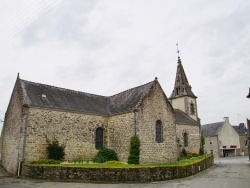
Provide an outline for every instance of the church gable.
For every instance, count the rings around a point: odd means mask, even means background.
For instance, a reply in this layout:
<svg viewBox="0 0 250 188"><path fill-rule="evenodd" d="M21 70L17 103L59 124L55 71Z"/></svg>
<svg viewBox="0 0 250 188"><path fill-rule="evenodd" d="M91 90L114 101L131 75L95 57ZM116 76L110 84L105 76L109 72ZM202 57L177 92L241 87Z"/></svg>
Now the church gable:
<svg viewBox="0 0 250 188"><path fill-rule="evenodd" d="M9 174L15 174L17 169L16 168L17 163L21 160L22 156L21 154L22 148L23 145L18 145L23 142L22 141L22 135L24 130L23 125L24 120L25 122L25 109L24 105L22 89L20 85L20 81L18 76L13 90L7 110L5 115L5 119L3 127L1 137L2 135L2 147L1 156L2 164L5 169L8 169Z"/></svg>
<svg viewBox="0 0 250 188"><path fill-rule="evenodd" d="M140 163L160 163L176 161L177 157L176 142L176 129L174 113L171 105L168 101L160 85L156 79L153 85L150 89L147 94L139 104L135 113L136 117L136 134L139 136L141 144L141 150Z"/></svg>

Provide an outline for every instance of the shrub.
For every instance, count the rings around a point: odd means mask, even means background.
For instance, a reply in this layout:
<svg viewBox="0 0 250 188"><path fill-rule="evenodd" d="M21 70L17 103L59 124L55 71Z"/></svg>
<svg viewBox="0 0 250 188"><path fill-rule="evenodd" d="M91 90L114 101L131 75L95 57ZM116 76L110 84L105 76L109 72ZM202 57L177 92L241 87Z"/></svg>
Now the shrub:
<svg viewBox="0 0 250 188"><path fill-rule="evenodd" d="M199 153L199 155L204 155L204 148L200 148Z"/></svg>
<svg viewBox="0 0 250 188"><path fill-rule="evenodd" d="M198 154L196 153L192 153L192 157L198 157Z"/></svg>
<svg viewBox="0 0 250 188"><path fill-rule="evenodd" d="M190 158L194 157L193 156L191 152L187 152L186 158L190 159Z"/></svg>
<svg viewBox="0 0 250 188"><path fill-rule="evenodd" d="M202 134L201 137L201 146L199 151L199 155L204 155L204 148L205 142L205 138Z"/></svg>
<svg viewBox="0 0 250 188"><path fill-rule="evenodd" d="M106 148L101 148L103 149L100 149L95 157L94 156L93 162L98 163L103 163L107 161L118 161L118 159L117 155L114 150Z"/></svg>
<svg viewBox="0 0 250 188"><path fill-rule="evenodd" d="M182 153L183 158L184 157L187 157L187 152L185 148L183 148L181 153Z"/></svg>
<svg viewBox="0 0 250 188"><path fill-rule="evenodd" d="M46 138L48 145L46 149L47 151L48 159L61 160L64 158L65 154L64 150L65 148L65 144L60 145L58 140L55 137L52 141L47 138Z"/></svg>
<svg viewBox="0 0 250 188"><path fill-rule="evenodd" d="M132 136L130 140L130 154L128 158L128 164L139 164L140 147L140 141L138 137L136 136Z"/></svg>

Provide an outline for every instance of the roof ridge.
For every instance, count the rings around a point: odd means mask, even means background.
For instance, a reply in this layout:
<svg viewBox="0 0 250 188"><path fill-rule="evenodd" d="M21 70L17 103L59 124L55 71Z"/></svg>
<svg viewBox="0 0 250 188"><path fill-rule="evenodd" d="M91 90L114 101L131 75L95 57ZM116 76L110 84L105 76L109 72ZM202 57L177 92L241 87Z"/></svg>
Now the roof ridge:
<svg viewBox="0 0 250 188"><path fill-rule="evenodd" d="M142 85L131 88L118 93L111 96L108 96L110 97L108 98L113 97L120 94L128 91L133 90L146 85L154 82L155 81L152 81L145 84L142 84Z"/></svg>
<svg viewBox="0 0 250 188"><path fill-rule="evenodd" d="M135 109L140 105L144 98L148 93L151 89L153 85L153 84L155 81L156 80L152 81L146 84L151 84L151 85L145 93L145 95L141 98L133 109ZM146 85L145 83L144 85Z"/></svg>
<svg viewBox="0 0 250 188"><path fill-rule="evenodd" d="M63 91L67 91L81 94L85 94L99 97L109 98L108 96L104 96L90 93L79 91L71 89L64 88L51 85L38 83L36 82L29 81L21 79L19 80L23 81L27 83L30 83L38 85L41 85L47 87L58 89Z"/></svg>
<svg viewBox="0 0 250 188"><path fill-rule="evenodd" d="M224 123L223 121L222 122L218 122L212 123L204 124L201 126L212 125L213 124Z"/></svg>

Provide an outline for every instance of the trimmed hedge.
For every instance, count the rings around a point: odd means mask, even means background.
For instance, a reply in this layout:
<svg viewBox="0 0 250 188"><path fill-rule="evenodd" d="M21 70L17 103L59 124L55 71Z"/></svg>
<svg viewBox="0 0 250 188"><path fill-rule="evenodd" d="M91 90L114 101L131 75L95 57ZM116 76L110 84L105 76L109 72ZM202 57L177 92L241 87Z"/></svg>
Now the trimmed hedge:
<svg viewBox="0 0 250 188"><path fill-rule="evenodd" d="M118 159L117 155L114 150L107 148L103 148L101 149L100 149L95 157L94 156L93 162L98 163L103 163L107 161L118 161Z"/></svg>
<svg viewBox="0 0 250 188"><path fill-rule="evenodd" d="M136 136L132 136L130 140L130 154L128 158L128 164L139 164L140 147L140 141L138 137Z"/></svg>

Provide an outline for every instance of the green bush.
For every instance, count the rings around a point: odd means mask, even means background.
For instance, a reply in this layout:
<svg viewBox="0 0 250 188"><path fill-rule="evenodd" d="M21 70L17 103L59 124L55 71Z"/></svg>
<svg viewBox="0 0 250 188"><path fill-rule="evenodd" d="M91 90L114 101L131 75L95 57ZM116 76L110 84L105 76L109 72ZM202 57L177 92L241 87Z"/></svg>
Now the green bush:
<svg viewBox="0 0 250 188"><path fill-rule="evenodd" d="M187 152L185 148L183 148L181 153L182 153L183 158L184 157L187 157Z"/></svg>
<svg viewBox="0 0 250 188"><path fill-rule="evenodd" d="M48 145L46 149L47 151L48 159L58 160L62 160L64 158L65 154L64 150L65 148L65 144L62 144L60 145L58 140L54 138L52 141L47 138L46 137Z"/></svg>
<svg viewBox="0 0 250 188"><path fill-rule="evenodd" d="M186 158L190 159L191 157L192 159L193 155L191 152L187 152L187 154Z"/></svg>
<svg viewBox="0 0 250 188"><path fill-rule="evenodd" d="M100 149L95 157L94 156L93 162L98 163L103 163L107 161L118 161L118 159L117 155L114 150L106 148L101 148L103 149Z"/></svg>
<svg viewBox="0 0 250 188"><path fill-rule="evenodd" d="M140 141L138 137L136 136L132 136L130 140L130 154L128 158L128 164L139 164L140 147Z"/></svg>
<svg viewBox="0 0 250 188"><path fill-rule="evenodd" d="M204 148L205 142L205 138L202 134L201 137L201 147L199 151L199 155L204 155Z"/></svg>
<svg viewBox="0 0 250 188"><path fill-rule="evenodd" d="M199 153L200 156L204 155L204 148L200 148Z"/></svg>
<svg viewBox="0 0 250 188"><path fill-rule="evenodd" d="M198 157L198 154L196 153L192 153L192 157Z"/></svg>

